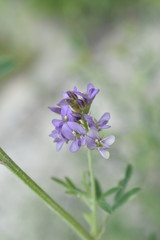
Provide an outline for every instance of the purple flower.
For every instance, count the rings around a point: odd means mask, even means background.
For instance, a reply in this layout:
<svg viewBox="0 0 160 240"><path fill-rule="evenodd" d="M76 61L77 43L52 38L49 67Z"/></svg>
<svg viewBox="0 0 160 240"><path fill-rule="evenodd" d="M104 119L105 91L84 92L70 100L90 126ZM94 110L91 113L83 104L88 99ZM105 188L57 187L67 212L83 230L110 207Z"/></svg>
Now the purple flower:
<svg viewBox="0 0 160 240"><path fill-rule="evenodd" d="M115 140L115 136L110 136L106 138L102 139L98 133L103 129L111 128L108 124L111 115L107 112L103 114L101 118L97 120L90 115L89 112L92 102L96 95L98 94L99 90L94 88L93 84L89 83L87 87L86 93L78 91L76 87L74 87L73 91L67 91L63 93L63 99L58 103L56 107L49 107L50 110L55 113L60 115L61 119L53 119L52 122L55 128L50 135L53 139L56 144L57 152L61 149L64 143L71 143L69 148L71 152L76 152L82 146L86 145L90 149L97 149L101 155L105 158L109 158L109 149Z"/></svg>
<svg viewBox="0 0 160 240"><path fill-rule="evenodd" d="M61 113L61 108L59 107L47 107L53 112L59 114Z"/></svg>
<svg viewBox="0 0 160 240"><path fill-rule="evenodd" d="M57 105L60 106L68 105L72 105L77 102L78 97L77 96L74 92L77 88L75 86L73 91L68 91L63 93L62 96L63 94L63 99L59 101Z"/></svg>
<svg viewBox="0 0 160 240"><path fill-rule="evenodd" d="M61 109L61 115L63 120L68 121L74 121L75 119L72 113L72 111L70 107L68 106L63 106Z"/></svg>
<svg viewBox="0 0 160 240"><path fill-rule="evenodd" d="M73 96L76 94L70 94L74 92L68 91L65 96L69 94L69 95L70 96L66 97L60 101L59 101L57 105L61 107L61 106L65 106L67 105L71 106L71 107L75 112L80 113L81 113L81 109L84 109L85 108L85 104L83 100L82 99L78 99L78 97L76 98Z"/></svg>
<svg viewBox="0 0 160 240"><path fill-rule="evenodd" d="M93 84L89 83L87 86L87 91L86 93L82 93L78 91L77 90L75 87L73 92L75 93L75 94L80 96L84 98L88 105L89 104L90 104L98 93L99 91L99 89L95 89Z"/></svg>
<svg viewBox="0 0 160 240"><path fill-rule="evenodd" d="M60 150L65 142L66 143L67 143L67 139L66 139L62 136L61 132L57 130L53 130L51 134L49 136L53 138L54 140L52 141L57 143L56 146L57 151L61 151Z"/></svg>
<svg viewBox="0 0 160 240"><path fill-rule="evenodd" d="M79 124L75 122L68 122L64 124L62 128L62 132L61 130L63 136L67 139L73 142L71 143L70 147L70 151L72 152L76 152L80 147L85 145L86 143L85 136L86 132L84 128Z"/></svg>
<svg viewBox="0 0 160 240"><path fill-rule="evenodd" d="M61 114L62 118L61 120L59 119L53 119L52 122L56 129L61 129L64 123L68 121L73 121L77 119L76 116L73 116L72 111L69 106L62 106L61 109Z"/></svg>
<svg viewBox="0 0 160 240"><path fill-rule="evenodd" d="M74 87L73 91L68 91L64 93L63 94L63 99L56 105L60 106L69 105L75 110L79 112L83 111L84 112L88 114L91 103L97 94L98 94L99 90L100 89L95 89L95 87L91 83L87 85L87 89L86 93L81 93L83 92L78 91L76 87Z"/></svg>
<svg viewBox="0 0 160 240"><path fill-rule="evenodd" d="M85 120L88 122L88 126L91 128L93 128L93 127L97 129L98 129L98 131L102 130L103 129L107 129L111 127L108 125L107 124L110 119L110 115L107 111L106 113L105 112L99 120L98 122L95 118L94 118L89 115L85 114L84 115Z"/></svg>
<svg viewBox="0 0 160 240"><path fill-rule="evenodd" d="M92 128L91 127L87 134L86 139L87 146L88 148L93 150L94 149L98 149L99 152L102 156L103 157L107 159L109 158L109 152L108 150L113 143L114 143L115 139L116 138L112 135L106 138L102 139L101 138L97 130L98 129Z"/></svg>

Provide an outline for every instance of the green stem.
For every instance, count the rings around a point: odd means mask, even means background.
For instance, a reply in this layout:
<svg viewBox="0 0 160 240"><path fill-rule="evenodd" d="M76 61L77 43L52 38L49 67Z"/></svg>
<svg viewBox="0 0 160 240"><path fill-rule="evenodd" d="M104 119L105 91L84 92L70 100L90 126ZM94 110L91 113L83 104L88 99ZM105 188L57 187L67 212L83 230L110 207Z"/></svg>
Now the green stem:
<svg viewBox="0 0 160 240"><path fill-rule="evenodd" d="M82 114L82 120L85 130L88 131L88 124L84 117L84 114Z"/></svg>
<svg viewBox="0 0 160 240"><path fill-rule="evenodd" d="M96 196L95 181L93 167L93 163L91 155L91 151L89 149L88 152L88 163L90 176L91 190L92 206L92 226L91 233L94 238L97 234L98 227L97 226L97 205Z"/></svg>
<svg viewBox="0 0 160 240"><path fill-rule="evenodd" d="M106 217L101 227L97 236L97 240L100 240L102 236L105 231L108 218L109 217Z"/></svg>
<svg viewBox="0 0 160 240"><path fill-rule="evenodd" d="M0 147L0 163L2 163L7 167L18 177L31 189L50 207L51 207L53 211L63 219L83 240L93 240L93 239L83 227L67 212L57 203L42 189L23 171L20 167L16 165L6 153Z"/></svg>

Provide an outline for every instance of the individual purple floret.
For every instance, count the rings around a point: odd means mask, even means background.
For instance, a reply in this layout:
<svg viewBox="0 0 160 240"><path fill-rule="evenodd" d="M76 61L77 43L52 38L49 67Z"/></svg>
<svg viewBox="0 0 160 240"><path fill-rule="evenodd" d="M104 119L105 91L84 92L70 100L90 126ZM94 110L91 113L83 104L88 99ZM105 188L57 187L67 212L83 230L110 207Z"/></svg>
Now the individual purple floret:
<svg viewBox="0 0 160 240"><path fill-rule="evenodd" d="M57 151L61 151L60 150L65 142L66 143L67 143L67 139L66 139L62 136L61 132L57 130L53 130L51 134L49 136L53 138L55 140L52 142L56 142L57 143L56 146Z"/></svg>
<svg viewBox="0 0 160 240"><path fill-rule="evenodd" d="M70 105L74 105L72 104L77 103L78 96L77 98L77 95L73 92L77 89L75 86L73 91L72 91L63 92L62 96L63 94L63 99L59 101L57 105L59 106Z"/></svg>
<svg viewBox="0 0 160 240"><path fill-rule="evenodd" d="M108 150L113 143L114 143L115 139L116 138L112 135L106 138L102 139L101 138L97 130L98 129L92 128L91 127L87 134L86 139L86 143L88 148L93 150L94 149L98 149L99 153L105 158L108 159L109 157L109 152Z"/></svg>
<svg viewBox="0 0 160 240"><path fill-rule="evenodd" d="M85 145L86 143L85 135L86 133L85 129L79 124L75 122L69 122L65 124L64 124L62 128L62 133L65 138L72 141L71 145L70 146L70 151L72 152L76 152L80 147Z"/></svg>
<svg viewBox="0 0 160 240"><path fill-rule="evenodd" d="M106 113L105 112L99 120L98 122L95 118L94 118L89 115L85 114L84 115L85 119L87 122L89 127L91 128L95 127L99 131L103 129L107 129L111 127L108 125L107 124L110 119L110 115L107 111Z"/></svg>
<svg viewBox="0 0 160 240"><path fill-rule="evenodd" d="M95 87L91 83L87 85L87 89L86 93L81 93L83 92L78 91L76 87L74 87L73 91L68 91L64 93L63 94L63 98L57 105L60 107L65 105L69 105L71 106L73 110L77 111L79 113L83 112L84 113L88 113L90 108L90 106L93 100L98 93L99 91L99 89L95 89Z"/></svg>
<svg viewBox="0 0 160 240"><path fill-rule="evenodd" d="M105 158L109 158L109 149L115 140L115 136L110 136L105 138L101 138L100 133L101 130L111 128L108 124L111 115L107 112L103 114L101 118L97 121L94 117L90 115L89 111L93 100L100 90L95 88L91 83L87 85L87 89L86 93L81 93L83 92L78 91L76 87L74 87L73 91L67 91L63 93L63 98L57 105L57 107L48 107L51 111L59 115L61 117L58 119L53 119L52 122L55 128L50 135L53 139L56 144L57 152L61 149L64 143L71 143L69 148L71 152L75 152L81 148L79 147L87 146L87 148L92 150L97 149L101 155Z"/></svg>
<svg viewBox="0 0 160 240"><path fill-rule="evenodd" d="M61 111L61 115L62 119L53 119L52 122L56 129L61 129L64 123L68 121L73 121L77 119L75 118L77 117L73 116L72 111L69 106L62 106Z"/></svg>
<svg viewBox="0 0 160 240"><path fill-rule="evenodd" d="M75 94L80 96L84 98L87 103L90 104L98 93L99 91L99 89L95 89L93 83L92 85L91 83L87 85L87 91L86 93L82 93L76 90L78 89L74 88L74 91L73 91Z"/></svg>

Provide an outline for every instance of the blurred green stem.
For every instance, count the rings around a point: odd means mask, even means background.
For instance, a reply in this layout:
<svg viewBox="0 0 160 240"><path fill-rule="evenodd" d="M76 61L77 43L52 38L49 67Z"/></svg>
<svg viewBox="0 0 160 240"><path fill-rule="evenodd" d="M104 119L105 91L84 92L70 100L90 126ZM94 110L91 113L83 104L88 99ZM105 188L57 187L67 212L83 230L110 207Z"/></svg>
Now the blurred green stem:
<svg viewBox="0 0 160 240"><path fill-rule="evenodd" d="M108 216L107 216L104 221L100 229L98 234L97 235L97 240L100 240L105 231L106 226L108 218Z"/></svg>
<svg viewBox="0 0 160 240"><path fill-rule="evenodd" d="M88 150L88 160L89 172L90 176L91 190L92 207L92 224L91 233L94 238L97 234L97 202L96 197L95 180L94 176L93 163L91 154L91 150Z"/></svg>
<svg viewBox="0 0 160 240"><path fill-rule="evenodd" d="M82 238L80 239L89 240L93 240L93 239L83 227L67 212L57 203L42 189L15 163L12 160L2 149L1 147L0 150L0 163L4 164L7 167L19 178L31 189L50 207L51 207L54 212L58 215Z"/></svg>

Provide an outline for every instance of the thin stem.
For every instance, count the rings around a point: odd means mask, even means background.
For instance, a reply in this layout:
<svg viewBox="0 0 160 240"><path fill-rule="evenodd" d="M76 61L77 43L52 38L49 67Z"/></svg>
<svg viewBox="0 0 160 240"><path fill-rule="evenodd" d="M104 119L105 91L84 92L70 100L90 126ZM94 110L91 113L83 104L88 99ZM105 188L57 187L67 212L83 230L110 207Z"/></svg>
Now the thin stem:
<svg viewBox="0 0 160 240"><path fill-rule="evenodd" d="M97 226L97 208L96 204L97 206L96 196L95 181L93 167L93 163L91 155L91 151L89 149L88 152L88 162L90 177L91 186L91 190L92 206L92 226L91 233L94 238L97 234L98 227Z"/></svg>
<svg viewBox="0 0 160 240"><path fill-rule="evenodd" d="M105 230L107 221L108 219L108 217L106 217L101 227L97 236L97 240L100 240Z"/></svg>
<svg viewBox="0 0 160 240"><path fill-rule="evenodd" d="M83 240L93 240L93 239L83 227L67 212L57 203L42 189L23 171L20 167L16 165L6 153L0 147L0 163L2 163L7 167L18 177L31 189L50 207L51 207L53 211L63 219Z"/></svg>

